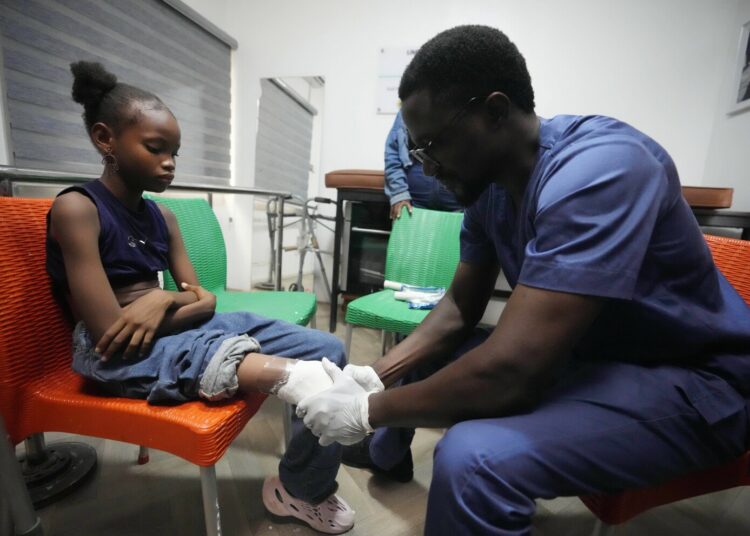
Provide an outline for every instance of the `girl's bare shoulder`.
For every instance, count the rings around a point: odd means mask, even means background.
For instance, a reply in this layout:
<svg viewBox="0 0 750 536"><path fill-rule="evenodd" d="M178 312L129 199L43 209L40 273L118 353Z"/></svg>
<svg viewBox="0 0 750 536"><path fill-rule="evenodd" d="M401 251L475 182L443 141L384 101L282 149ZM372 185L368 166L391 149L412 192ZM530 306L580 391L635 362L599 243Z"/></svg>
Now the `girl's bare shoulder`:
<svg viewBox="0 0 750 536"><path fill-rule="evenodd" d="M80 229L82 224L98 231L99 226L98 211L96 206L92 200L82 193L75 191L71 191L58 196L53 203L50 212L50 219L52 235L57 237L60 231L72 230L73 228Z"/></svg>

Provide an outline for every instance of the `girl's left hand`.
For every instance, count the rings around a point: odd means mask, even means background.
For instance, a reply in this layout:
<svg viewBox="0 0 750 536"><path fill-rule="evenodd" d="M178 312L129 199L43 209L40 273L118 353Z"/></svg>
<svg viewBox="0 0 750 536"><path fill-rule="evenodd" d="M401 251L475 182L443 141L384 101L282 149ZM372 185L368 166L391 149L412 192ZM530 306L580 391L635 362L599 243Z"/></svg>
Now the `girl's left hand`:
<svg viewBox="0 0 750 536"><path fill-rule="evenodd" d="M213 304L214 309L216 304L216 297L213 293L198 285L194 285L184 282L181 285L184 290L192 292L197 296L199 302L201 302Z"/></svg>
<svg viewBox="0 0 750 536"><path fill-rule="evenodd" d="M101 354L101 360L106 361L110 358L127 343L122 357L127 358L137 355L145 355L150 349L158 329L167 311L172 305L173 299L167 292L157 289L139 298L123 308L120 316L101 338L96 346L95 351Z"/></svg>

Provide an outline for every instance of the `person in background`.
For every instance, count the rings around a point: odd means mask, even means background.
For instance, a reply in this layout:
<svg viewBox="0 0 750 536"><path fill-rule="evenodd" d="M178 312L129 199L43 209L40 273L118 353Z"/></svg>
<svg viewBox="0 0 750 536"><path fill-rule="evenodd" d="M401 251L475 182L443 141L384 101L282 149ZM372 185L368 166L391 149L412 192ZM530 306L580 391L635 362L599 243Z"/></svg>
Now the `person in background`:
<svg viewBox="0 0 750 536"><path fill-rule="evenodd" d="M395 219L399 218L404 207L411 213L413 206L434 210L449 211L460 211L464 209L449 190L433 177L424 175L422 164L412 159L409 153L410 147L410 140L399 110L387 138L385 146L385 166L384 189L391 205L390 218Z"/></svg>
<svg viewBox="0 0 750 536"><path fill-rule="evenodd" d="M186 251L175 216L169 209L143 197L143 191L164 192L174 178L181 133L176 117L156 95L120 82L99 63L79 62L70 65L74 77L72 97L84 107L84 124L91 141L103 158L104 169L101 178L66 189L57 196L48 215L46 267L57 295L77 322L73 335L73 369L113 396L145 399L154 404L175 403L198 399L216 401L255 391L273 394L292 405L332 384L320 361L341 367L346 361L342 343L332 335L245 312L215 313L216 296L202 288ZM352 528L355 513L336 493L341 446L322 447L298 418L292 423L294 435L279 466L279 476L268 476L263 487L263 501L267 509L277 516L296 517L322 533L339 534ZM182 286L179 293L160 289L156 274L167 269Z"/></svg>

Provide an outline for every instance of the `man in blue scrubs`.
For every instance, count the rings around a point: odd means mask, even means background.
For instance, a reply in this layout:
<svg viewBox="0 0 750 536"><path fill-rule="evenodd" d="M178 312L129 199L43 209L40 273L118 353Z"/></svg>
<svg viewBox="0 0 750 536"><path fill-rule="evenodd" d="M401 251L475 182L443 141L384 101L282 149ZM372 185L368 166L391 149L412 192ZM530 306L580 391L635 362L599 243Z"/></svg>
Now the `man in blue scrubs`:
<svg viewBox="0 0 750 536"><path fill-rule="evenodd" d="M409 450L410 426L451 426L436 448L425 530L428 535L528 535L536 499L606 492L651 485L732 459L748 450L750 393L750 309L717 269L683 195L674 162L657 142L622 121L600 116L539 118L534 112L534 95L524 59L504 34L486 26L464 26L445 31L423 45L403 75L400 88L405 124L418 148L412 153L467 206L461 236L461 261L447 295L412 335L372 367L349 367L345 373L330 370L336 381L330 390L302 401L298 409L322 443L337 441L364 450L372 467L385 471L403 461ZM475 333L501 267L514 290L495 329L488 336ZM375 373L386 386L398 385L381 392Z"/></svg>

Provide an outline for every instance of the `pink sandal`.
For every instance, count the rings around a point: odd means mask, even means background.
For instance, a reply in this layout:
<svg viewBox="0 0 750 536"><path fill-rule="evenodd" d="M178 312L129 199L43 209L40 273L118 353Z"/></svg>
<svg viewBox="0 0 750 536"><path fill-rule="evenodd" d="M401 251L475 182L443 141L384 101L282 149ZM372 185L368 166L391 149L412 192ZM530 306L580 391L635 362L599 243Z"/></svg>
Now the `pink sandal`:
<svg viewBox="0 0 750 536"><path fill-rule="evenodd" d="M269 512L280 517L293 517L302 521L318 532L330 534L341 534L353 528L355 511L344 501L335 494L331 495L321 503L314 505L293 497L283 487L278 476L270 476L264 482L262 496L264 505Z"/></svg>

